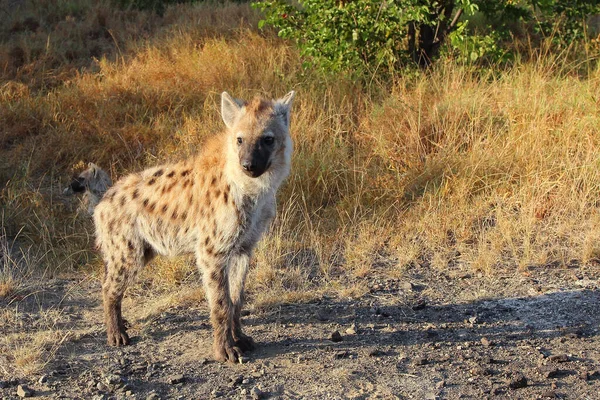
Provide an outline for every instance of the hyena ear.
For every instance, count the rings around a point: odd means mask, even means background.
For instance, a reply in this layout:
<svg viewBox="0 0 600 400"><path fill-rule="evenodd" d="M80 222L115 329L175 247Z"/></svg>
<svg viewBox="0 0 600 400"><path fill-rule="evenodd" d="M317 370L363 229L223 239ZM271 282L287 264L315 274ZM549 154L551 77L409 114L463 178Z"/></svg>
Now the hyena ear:
<svg viewBox="0 0 600 400"><path fill-rule="evenodd" d="M293 99L295 95L295 91L292 90L287 94L281 98L276 100L276 107L277 113L283 116L285 121L286 125L289 125L290 121L290 113Z"/></svg>
<svg viewBox="0 0 600 400"><path fill-rule="evenodd" d="M226 92L221 93L221 110L222 118L225 124L228 128L232 128L242 111L244 103L242 100L235 99Z"/></svg>
<svg viewBox="0 0 600 400"><path fill-rule="evenodd" d="M88 168L91 170L93 178L97 178L98 173L100 168L95 164L91 162L88 164Z"/></svg>

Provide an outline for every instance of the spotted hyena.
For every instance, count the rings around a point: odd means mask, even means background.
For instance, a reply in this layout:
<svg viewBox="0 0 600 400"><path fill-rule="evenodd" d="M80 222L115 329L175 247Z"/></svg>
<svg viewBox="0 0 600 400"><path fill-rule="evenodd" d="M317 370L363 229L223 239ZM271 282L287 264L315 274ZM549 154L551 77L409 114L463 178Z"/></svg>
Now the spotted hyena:
<svg viewBox="0 0 600 400"><path fill-rule="evenodd" d="M83 193L82 201L81 203L83 208L91 215L105 193L112 184L112 181L109 176L104 170L93 163L89 163L88 168L78 175L64 191L64 195L70 195Z"/></svg>
<svg viewBox="0 0 600 400"><path fill-rule="evenodd" d="M225 92L221 95L221 112L226 128L225 132L208 140L197 156L175 164L166 164L124 177L108 190L94 212L98 247L104 258L106 270L102 288L105 320L109 345L121 346L130 343L122 317L121 305L124 292L145 264L156 254L171 256L188 253L195 254L198 267L202 272L214 333L214 355L217 360L235 362L245 351L254 348L253 339L242 332L240 314L243 302L244 285L251 255L256 244L275 215L275 193L290 171L292 144L289 132L290 109L294 95L293 91L277 101L256 98L249 102L235 99Z"/></svg>

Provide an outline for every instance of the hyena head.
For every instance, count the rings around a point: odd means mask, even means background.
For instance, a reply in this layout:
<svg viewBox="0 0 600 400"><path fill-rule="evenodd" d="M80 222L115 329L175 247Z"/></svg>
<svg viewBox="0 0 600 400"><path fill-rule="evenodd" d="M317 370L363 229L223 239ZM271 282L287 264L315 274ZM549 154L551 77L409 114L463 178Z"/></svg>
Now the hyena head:
<svg viewBox="0 0 600 400"><path fill-rule="evenodd" d="M112 182L109 176L104 170L93 163L89 163L88 168L79 174L71 183L67 189L65 189L65 194L76 193L83 193L88 191L100 196L104 194L112 184Z"/></svg>
<svg viewBox="0 0 600 400"><path fill-rule="evenodd" d="M232 151L236 154L240 169L248 176L254 178L259 177L271 169L289 167L292 145L289 133L290 111L295 92L291 91L281 99L273 100L268 100L261 98L255 98L249 102L232 98L227 92L223 92L221 98L221 111L223 120L228 129L228 140Z"/></svg>

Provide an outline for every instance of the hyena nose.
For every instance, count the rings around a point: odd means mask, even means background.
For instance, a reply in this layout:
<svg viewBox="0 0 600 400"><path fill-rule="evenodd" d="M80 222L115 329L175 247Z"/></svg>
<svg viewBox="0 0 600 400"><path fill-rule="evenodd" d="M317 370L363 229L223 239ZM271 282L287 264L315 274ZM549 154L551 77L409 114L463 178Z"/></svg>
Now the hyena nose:
<svg viewBox="0 0 600 400"><path fill-rule="evenodd" d="M249 161L244 161L242 164L243 169L250 172L253 171L256 167L254 164Z"/></svg>

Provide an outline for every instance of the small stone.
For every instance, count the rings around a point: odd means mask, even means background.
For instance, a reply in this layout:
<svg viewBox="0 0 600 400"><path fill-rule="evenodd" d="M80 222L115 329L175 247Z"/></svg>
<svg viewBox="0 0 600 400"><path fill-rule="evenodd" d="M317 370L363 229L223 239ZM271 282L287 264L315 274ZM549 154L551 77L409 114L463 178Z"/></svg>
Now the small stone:
<svg viewBox="0 0 600 400"><path fill-rule="evenodd" d="M569 360L568 356L565 354L561 354L557 355L552 355L547 358L550 360L550 361L559 363L568 362Z"/></svg>
<svg viewBox="0 0 600 400"><path fill-rule="evenodd" d="M265 393L257 387L253 387L255 388L252 388L251 393L250 393L253 400L257 400L262 399L265 395Z"/></svg>
<svg viewBox="0 0 600 400"><path fill-rule="evenodd" d="M38 383L43 384L47 382L48 381L48 377L47 375L43 375L39 378Z"/></svg>
<svg viewBox="0 0 600 400"><path fill-rule="evenodd" d="M334 357L336 359L342 359L349 358L350 354L348 351L343 351L335 354Z"/></svg>
<svg viewBox="0 0 600 400"><path fill-rule="evenodd" d="M150 392L146 398L146 400L159 400L160 398L156 392Z"/></svg>
<svg viewBox="0 0 600 400"><path fill-rule="evenodd" d="M17 390L17 395L22 398L30 397L33 395L33 391L26 386L24 385L18 385Z"/></svg>
<svg viewBox="0 0 600 400"><path fill-rule="evenodd" d="M243 381L244 377L241 375L237 376L235 376L229 379L231 380L232 386L236 386L240 385Z"/></svg>
<svg viewBox="0 0 600 400"><path fill-rule="evenodd" d="M185 380L185 376L181 374L177 374L179 375L175 375L168 378L168 383L172 385L177 384L183 383Z"/></svg>
<svg viewBox="0 0 600 400"><path fill-rule="evenodd" d="M548 379L558 377L560 374L560 372L556 367L548 365L546 365L538 367L538 371L539 371L541 375Z"/></svg>
<svg viewBox="0 0 600 400"><path fill-rule="evenodd" d="M205 365L209 363L209 360L206 358L202 358L201 360L200 358L200 363L201 365Z"/></svg>
<svg viewBox="0 0 600 400"><path fill-rule="evenodd" d="M447 381L443 380L436 383L436 389L440 390L441 389L446 386L446 382Z"/></svg>
<svg viewBox="0 0 600 400"><path fill-rule="evenodd" d="M489 368L475 367L470 370L470 373L475 376L481 375L484 376L489 376L493 375L493 370Z"/></svg>
<svg viewBox="0 0 600 400"><path fill-rule="evenodd" d="M514 389L523 388L528 386L528 384L527 380L525 376L519 373L516 373L509 382L508 386L510 387L508 388Z"/></svg>
<svg viewBox="0 0 600 400"><path fill-rule="evenodd" d="M478 323L478 318L475 316L473 316L468 319L468 320L470 324L474 324Z"/></svg>
<svg viewBox="0 0 600 400"><path fill-rule="evenodd" d="M114 385L118 384L122 382L122 377L116 374L111 374L107 376L106 375L105 381L110 385Z"/></svg>
<svg viewBox="0 0 600 400"><path fill-rule="evenodd" d="M541 398L544 399L553 399L558 397L555 391L553 390L547 390L541 394Z"/></svg>
<svg viewBox="0 0 600 400"><path fill-rule="evenodd" d="M109 390L108 386L102 382L98 382L96 386L97 390L101 391L105 391Z"/></svg>
<svg viewBox="0 0 600 400"><path fill-rule="evenodd" d="M127 390L125 393L126 396L128 397L132 397L134 394L132 390Z"/></svg>
<svg viewBox="0 0 600 400"><path fill-rule="evenodd" d="M427 305L425 301L423 300L421 300L412 306L412 310L416 311L421 310L427 307Z"/></svg>
<svg viewBox="0 0 600 400"><path fill-rule="evenodd" d="M352 324L348 329L346 329L345 333L348 335L355 335L357 333L357 329L356 324Z"/></svg>
<svg viewBox="0 0 600 400"><path fill-rule="evenodd" d="M374 349L370 351L368 355L372 357L378 357L386 355L387 354L383 351L378 349Z"/></svg>
<svg viewBox="0 0 600 400"><path fill-rule="evenodd" d="M242 384L246 385L252 382L252 379L248 378L244 378L242 382Z"/></svg>
<svg viewBox="0 0 600 400"><path fill-rule="evenodd" d="M338 332L340 331L334 331L331 335L330 340L333 342L341 342L343 339L342 335Z"/></svg>
<svg viewBox="0 0 600 400"><path fill-rule="evenodd" d="M414 289L414 285L410 282L403 282L401 286L403 290L408 291L412 291Z"/></svg>
<svg viewBox="0 0 600 400"><path fill-rule="evenodd" d="M427 358L423 357L416 357L413 361L413 365L418 366L426 365L429 362Z"/></svg>
<svg viewBox="0 0 600 400"><path fill-rule="evenodd" d="M240 356L238 359L239 364L247 364L250 360L250 358L245 356Z"/></svg>
<svg viewBox="0 0 600 400"><path fill-rule="evenodd" d="M493 342L492 342L488 339L486 337L482 337L480 341L481 341L481 344L485 347L489 347L493 345Z"/></svg>

